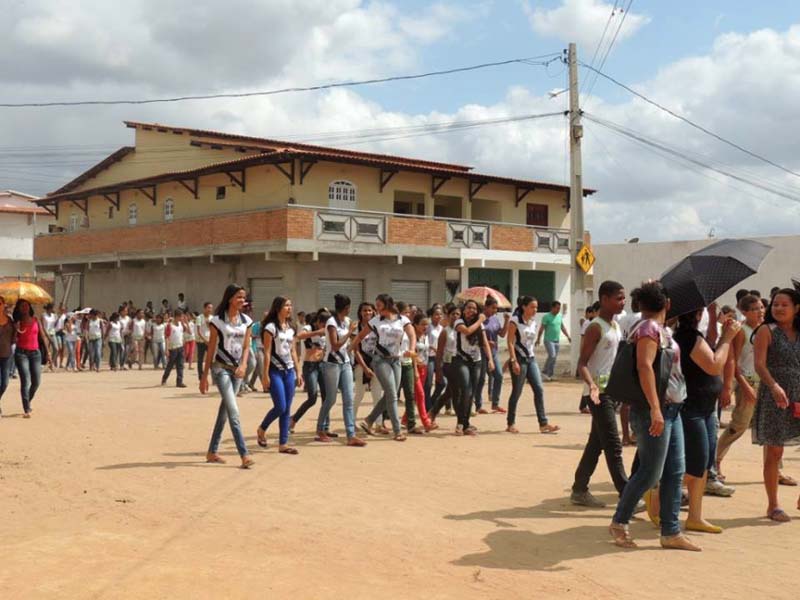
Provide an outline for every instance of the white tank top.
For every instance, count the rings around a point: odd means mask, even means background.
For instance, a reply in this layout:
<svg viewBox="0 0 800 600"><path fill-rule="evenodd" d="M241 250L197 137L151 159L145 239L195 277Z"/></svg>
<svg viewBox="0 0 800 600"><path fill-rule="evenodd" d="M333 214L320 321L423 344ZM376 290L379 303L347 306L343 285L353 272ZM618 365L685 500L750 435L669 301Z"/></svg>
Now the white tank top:
<svg viewBox="0 0 800 600"><path fill-rule="evenodd" d="M738 365L742 375L748 378L756 378L757 375L755 370L754 361L754 350L752 341L751 341L754 330L743 322L742 327L742 331L744 334L745 339L738 360Z"/></svg>
<svg viewBox="0 0 800 600"><path fill-rule="evenodd" d="M456 335L456 330L452 327L449 326L441 332L446 336L446 340L443 358L443 363L450 363L455 355L457 350Z"/></svg>
<svg viewBox="0 0 800 600"><path fill-rule="evenodd" d="M601 336L587 364L588 369L599 389L602 394L608 382L609 375L613 366L621 338L621 331L619 325L616 321L609 323L600 317L597 317L591 321L590 326L597 324L601 329ZM590 394L588 385L584 384L584 395Z"/></svg>

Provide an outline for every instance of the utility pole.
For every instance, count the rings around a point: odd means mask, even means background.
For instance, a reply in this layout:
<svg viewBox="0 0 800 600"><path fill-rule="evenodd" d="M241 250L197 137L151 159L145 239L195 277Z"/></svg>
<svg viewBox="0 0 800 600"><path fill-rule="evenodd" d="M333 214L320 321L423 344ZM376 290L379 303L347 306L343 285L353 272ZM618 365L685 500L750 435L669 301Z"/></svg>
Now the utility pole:
<svg viewBox="0 0 800 600"><path fill-rule="evenodd" d="M571 305L569 309L569 331L572 338L570 357L571 361L571 373L576 372L580 351L580 311L585 308L584 273L577 261L577 256L583 245L584 237L583 194L581 144L583 133L579 103L578 71L576 43L570 43L568 49L569 87L569 120L570 158L570 241L571 263L570 267L571 281Z"/></svg>

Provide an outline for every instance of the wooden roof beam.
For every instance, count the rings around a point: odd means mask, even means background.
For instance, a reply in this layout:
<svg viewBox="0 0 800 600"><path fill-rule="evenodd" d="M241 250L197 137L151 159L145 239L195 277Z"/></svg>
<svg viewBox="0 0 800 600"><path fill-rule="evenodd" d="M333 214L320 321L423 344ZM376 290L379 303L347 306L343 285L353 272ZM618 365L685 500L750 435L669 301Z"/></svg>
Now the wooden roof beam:
<svg viewBox="0 0 800 600"><path fill-rule="evenodd" d="M290 161L282 163L276 162L274 164L277 169L286 176L292 186L295 184L295 160L291 159ZM289 167L288 169L283 166L289 163Z"/></svg>
<svg viewBox="0 0 800 600"><path fill-rule="evenodd" d="M84 214L86 216L88 216L88 198L83 198L83 205L79 199L74 199L69 201L74 205L80 209Z"/></svg>
<svg viewBox="0 0 800 600"><path fill-rule="evenodd" d="M151 185L153 186L141 187L136 188L143 193L148 199L150 199L154 207L157 203L157 185Z"/></svg>
<svg viewBox="0 0 800 600"><path fill-rule="evenodd" d="M317 162L317 160L309 160L301 157L300 162L300 184L302 185L306 176L307 176L311 169Z"/></svg>
<svg viewBox="0 0 800 600"><path fill-rule="evenodd" d="M442 176L432 175L432 196L435 196L441 188L447 181L451 179L451 176Z"/></svg>
<svg viewBox="0 0 800 600"><path fill-rule="evenodd" d="M380 193L383 193L384 189L389 182L399 171L395 169L385 169L381 168L379 176Z"/></svg>
<svg viewBox="0 0 800 600"><path fill-rule="evenodd" d="M243 192L246 191L246 169L242 169L238 171L226 171L226 173L230 179L233 184L239 186ZM235 173L239 173L240 175L238 178Z"/></svg>
<svg viewBox="0 0 800 600"><path fill-rule="evenodd" d="M472 202L476 194L488 183L487 181L469 180L469 201Z"/></svg>
<svg viewBox="0 0 800 600"><path fill-rule="evenodd" d="M198 199L199 195L199 177L193 177L195 178L184 180L178 180L178 184L179 183L192 194L195 199ZM191 181L193 185L189 185Z"/></svg>
<svg viewBox="0 0 800 600"><path fill-rule="evenodd" d="M120 207L120 192L118 191L112 194L108 193L103 193L103 197L114 207L119 211Z"/></svg>
<svg viewBox="0 0 800 600"><path fill-rule="evenodd" d="M522 200L531 192L536 189L533 187L527 188L515 187L515 207L519 206Z"/></svg>

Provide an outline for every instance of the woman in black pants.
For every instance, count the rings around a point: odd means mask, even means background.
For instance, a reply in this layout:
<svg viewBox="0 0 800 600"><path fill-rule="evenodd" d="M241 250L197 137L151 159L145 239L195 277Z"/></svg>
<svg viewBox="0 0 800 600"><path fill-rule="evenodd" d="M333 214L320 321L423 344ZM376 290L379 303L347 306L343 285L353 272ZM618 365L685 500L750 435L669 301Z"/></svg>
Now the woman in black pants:
<svg viewBox="0 0 800 600"><path fill-rule="evenodd" d="M325 353L325 332L324 327L326 322L331 316L329 312L324 309L306 316L307 323L296 337L304 345L304 358L302 368L302 374L307 394L307 400L301 404L290 420L290 432L294 433L295 426L309 409L317 403L318 394L324 398L324 384L320 369L321 361ZM337 437L339 435L331 432L328 437Z"/></svg>
<svg viewBox="0 0 800 600"><path fill-rule="evenodd" d="M477 435L477 429L469 423L471 411L472 399L476 390L480 374L482 355L482 348L488 361L487 372L492 372L494 368L491 351L486 337L483 330L483 324L486 318L484 314L480 313L478 305L475 301L469 300L464 305L462 309L462 318L457 320L454 326L456 333L456 352L453 362L453 371L456 385L454 389L454 404L458 419L455 435Z"/></svg>

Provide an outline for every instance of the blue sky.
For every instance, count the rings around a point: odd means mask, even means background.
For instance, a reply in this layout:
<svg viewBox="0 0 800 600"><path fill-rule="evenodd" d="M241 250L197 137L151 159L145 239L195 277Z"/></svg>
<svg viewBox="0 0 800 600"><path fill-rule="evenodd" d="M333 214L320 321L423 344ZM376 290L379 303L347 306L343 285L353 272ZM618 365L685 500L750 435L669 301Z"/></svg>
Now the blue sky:
<svg viewBox="0 0 800 600"><path fill-rule="evenodd" d="M768 3L736 0L664 1L634 0L632 12L648 16L650 21L638 34L615 45L603 70L624 82L637 82L649 79L662 67L682 58L708 53L719 33L735 32L748 33L765 27L781 31L800 21L800 1L772 0ZM531 28L520 1L514 0L497 0L475 4L478 8L470 12L481 16L461 20L452 33L421 51L418 66L422 71L558 52L566 46L560 40L536 34ZM468 102L491 104L501 99L509 85L526 85L536 90L547 91L563 85L563 69L555 64L547 71L523 65L512 65L483 71L478 74L452 76L362 88L362 95L380 102L386 109L406 112L453 111ZM600 80L593 93L613 100L623 99L625 93ZM420 0L404 0L400 5L410 10L422 10L431 4ZM554 8L562 3L558 0L530 2L531 7ZM579 57L588 63L595 49L578 47Z"/></svg>

